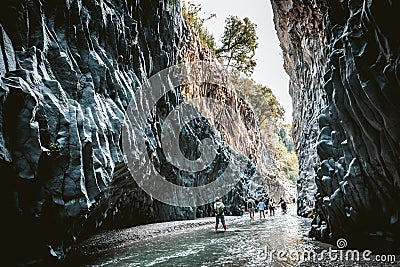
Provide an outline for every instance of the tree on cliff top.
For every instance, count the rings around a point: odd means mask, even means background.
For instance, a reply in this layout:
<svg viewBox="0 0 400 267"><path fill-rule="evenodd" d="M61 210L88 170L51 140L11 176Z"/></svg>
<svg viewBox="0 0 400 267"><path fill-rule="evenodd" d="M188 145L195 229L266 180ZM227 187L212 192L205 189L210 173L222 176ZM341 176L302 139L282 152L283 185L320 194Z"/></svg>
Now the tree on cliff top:
<svg viewBox="0 0 400 267"><path fill-rule="evenodd" d="M252 74L256 65L256 62L254 58L256 49L258 45L256 33L256 24L252 23L249 18L246 17L242 20L235 16L231 16L226 19L225 29L221 39L222 46L216 49L216 55L222 60L226 67L233 67L247 75Z"/></svg>
<svg viewBox="0 0 400 267"><path fill-rule="evenodd" d="M216 45L215 40L213 36L204 25L205 21L206 21L216 16L215 14L211 14L208 18L202 18L199 14L202 9L200 5L190 2L182 1L182 14L185 20L189 27L190 27L197 32L201 42L204 46L208 47L211 51L215 53L216 49Z"/></svg>
<svg viewBox="0 0 400 267"><path fill-rule="evenodd" d="M249 18L246 17L242 20L235 16L229 16L225 21L225 26L223 35L221 37L221 46L217 47L213 36L204 25L207 20L214 18L217 14L212 14L205 18L201 17L200 13L202 9L201 5L193 3L189 1L182 1L182 14L188 26L194 30L198 35L202 44L210 49L222 62L227 68L230 67L234 68L248 76L252 74L256 65L256 62L254 58L256 49L258 45L256 33L256 24L252 23Z"/></svg>

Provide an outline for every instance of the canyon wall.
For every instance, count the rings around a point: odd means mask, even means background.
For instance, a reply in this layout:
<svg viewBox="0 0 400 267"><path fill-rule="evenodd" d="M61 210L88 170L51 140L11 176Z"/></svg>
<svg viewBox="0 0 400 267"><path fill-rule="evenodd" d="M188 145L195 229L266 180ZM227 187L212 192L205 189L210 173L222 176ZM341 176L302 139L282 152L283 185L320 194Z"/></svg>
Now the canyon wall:
<svg viewBox="0 0 400 267"><path fill-rule="evenodd" d="M299 161L298 196L297 202L299 215L306 216L311 213L314 205L317 188L315 183L316 169L319 163L319 159L317 153L317 139L319 132L317 117L326 104L323 98L324 94L322 86L323 82L323 70L326 63L326 40L324 30L324 21L323 16L325 12L325 7L321 2L312 4L301 1L271 1L274 14L274 21L284 58L284 69L290 75L289 88L289 92L292 98L293 104L293 136Z"/></svg>
<svg viewBox="0 0 400 267"><path fill-rule="evenodd" d="M396 1L322 1L318 0L298 1L284 1L272 0L276 28L284 54L285 68L291 79L290 90L293 99L294 115L294 136L300 161L299 199L298 214L306 215L307 208L304 202L315 202L314 218L310 234L319 240L334 243L339 238L346 238L350 247L367 248L386 251L398 251L400 244L399 202L400 133L399 104L400 81L398 68L399 64L400 38L393 24L400 12L400 4Z"/></svg>
<svg viewBox="0 0 400 267"><path fill-rule="evenodd" d="M193 160L199 157L198 147L202 139L212 140L216 148L216 157L207 168L196 173L181 170L169 163L162 149L161 126L169 113L181 104L190 105L178 88L171 90L157 101L143 120L147 123L139 132L126 132L127 151L123 149L122 130L127 123L125 111L130 105L143 106L150 105L150 100L136 97L151 76L172 65L190 60L190 55L198 52L186 49L190 34L183 20L179 1L161 0L68 0L42 1L5 0L0 11L1 36L0 71L0 172L5 184L2 188L3 217L6 218L7 240L6 261L22 265L63 260L73 243L98 230L130 226L158 221L190 219L212 215L211 205L182 207L165 204L141 189L136 182L138 177L151 180L151 167L142 163L143 156L151 158L157 172L171 183L183 186L201 186L216 180L232 161L232 174L237 182L223 198L229 214L241 215L247 193L264 195L265 191L255 166L249 158L254 151L244 155L239 154L228 145L205 117L192 120L177 137L182 153L189 159ZM141 150L131 149L139 138L144 138L146 146ZM254 128L253 115L247 111L249 130ZM134 171L127 165L127 158L136 159Z"/></svg>
<svg viewBox="0 0 400 267"><path fill-rule="evenodd" d="M248 96L256 92L250 92L247 87L239 88L235 85L237 76L242 74L228 72L227 75L233 84L227 88L216 84L208 84L192 83L180 87L181 91L185 98L193 103L200 108L211 124L219 133L223 140L236 151L249 158L257 168L252 180L257 182L249 184L249 190L250 194L261 195L266 191L268 195L276 200L283 196L287 199L295 196L295 186L281 175L279 169L279 164L276 158L273 142L278 142L277 140L273 140L275 128L274 126L269 126L270 135L262 135L263 131L260 129L259 114L262 114L262 107L257 106L258 103ZM190 29L190 41L185 43L181 51L183 62L190 62L202 60L206 60L212 62L219 62L215 55L204 45L195 29ZM217 100L236 112L243 124L239 129L238 124L233 122L233 118L230 114L223 110L212 105L199 107L193 100L210 97ZM261 92L257 92L260 100L264 98ZM274 118L269 118L265 121L271 121L271 125ZM260 187L259 184L263 184L264 188ZM241 134L231 134L239 132Z"/></svg>

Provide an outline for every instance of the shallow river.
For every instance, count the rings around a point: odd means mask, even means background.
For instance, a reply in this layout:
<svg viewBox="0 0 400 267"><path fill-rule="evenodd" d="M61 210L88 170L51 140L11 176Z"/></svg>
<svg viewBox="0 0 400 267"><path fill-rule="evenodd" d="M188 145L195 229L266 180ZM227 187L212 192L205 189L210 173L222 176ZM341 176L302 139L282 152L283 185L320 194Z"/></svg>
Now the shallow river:
<svg viewBox="0 0 400 267"><path fill-rule="evenodd" d="M286 266L293 266L298 264L301 257L292 253L305 251L320 250L322 244L314 242L306 236L310 225L310 220L296 216L295 206L291 205L287 214L282 214L278 208L275 216L266 215L266 219L260 219L257 213L254 221L249 220L248 213L240 219L230 223L229 217L226 218L228 231L216 233L212 226L178 234L160 237L137 243L133 246L108 253L85 266L185 266Z"/></svg>

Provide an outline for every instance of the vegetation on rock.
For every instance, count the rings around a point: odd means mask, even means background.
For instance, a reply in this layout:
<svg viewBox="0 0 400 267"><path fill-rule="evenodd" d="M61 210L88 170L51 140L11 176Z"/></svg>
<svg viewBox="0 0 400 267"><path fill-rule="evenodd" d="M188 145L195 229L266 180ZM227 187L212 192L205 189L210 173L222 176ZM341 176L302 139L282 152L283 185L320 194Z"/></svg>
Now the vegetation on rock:
<svg viewBox="0 0 400 267"><path fill-rule="evenodd" d="M276 148L276 156L279 163L280 168L279 168L281 175L285 177L291 181L295 184L297 180L298 176L299 167L298 160L296 153L294 149L294 143L291 135L292 129L292 124L283 124L279 130L278 135L279 141Z"/></svg>
<svg viewBox="0 0 400 267"><path fill-rule="evenodd" d="M206 18L202 18L199 14L201 10L201 6L195 4L191 2L187 2L183 1L182 10L182 14L185 21L189 27L195 31L198 35L203 45L207 47L213 52L215 53L216 49L216 44L214 36L210 33L204 25L204 22L216 16L217 15L213 14Z"/></svg>
<svg viewBox="0 0 400 267"><path fill-rule="evenodd" d="M265 175L284 177L295 184L298 176L298 162L291 135L292 127L290 124L283 124L284 110L276 98L271 89L263 85L259 84L250 77L254 70L256 63L254 59L255 51L258 46L256 31L256 25L247 18L241 19L235 16L229 16L226 20L224 32L221 38L221 45L217 45L214 37L207 29L204 24L207 20L215 17L215 13L205 18L200 17L201 6L194 3L183 1L183 16L187 24L198 36L202 44L210 49L219 61L230 70L233 84L236 90L246 102L250 104L257 116L261 139L263 155L266 159L263 164L269 166L260 166Z"/></svg>
<svg viewBox="0 0 400 267"><path fill-rule="evenodd" d="M294 150L294 143L291 135L292 129L292 124L283 124L284 110L276 98L271 89L263 85L256 83L253 79L246 77L241 77L238 72L234 72L233 76L234 86L251 106L256 113L259 121L260 130L267 153L267 154L271 155L271 161L275 161L271 166L270 171L275 172L291 181L295 184L298 176L298 163L297 156ZM271 170L275 167L275 171Z"/></svg>
<svg viewBox="0 0 400 267"><path fill-rule="evenodd" d="M247 16L242 20L235 16L231 16L226 19L224 32L221 38L221 47L217 48L216 53L217 56L226 67L232 67L248 75L252 74L256 65L256 62L254 58L256 49L258 45L256 33L256 25L250 21L250 20Z"/></svg>

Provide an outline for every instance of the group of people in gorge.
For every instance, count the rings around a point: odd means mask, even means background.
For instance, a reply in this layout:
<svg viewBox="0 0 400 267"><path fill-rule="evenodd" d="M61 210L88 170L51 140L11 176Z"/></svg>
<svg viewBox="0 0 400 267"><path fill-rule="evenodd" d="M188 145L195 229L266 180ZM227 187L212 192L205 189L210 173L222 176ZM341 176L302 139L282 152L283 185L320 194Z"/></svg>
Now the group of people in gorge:
<svg viewBox="0 0 400 267"><path fill-rule="evenodd" d="M261 220L262 218L266 219L266 213L268 216L268 210L270 215L271 216L275 216L275 211L277 207L277 205L280 205L283 214L287 214L287 203L282 196L277 204L273 198L269 198L268 195L264 198L266 199L262 198L258 200L257 200L252 196L250 196L246 203L246 209L249 213L251 221L252 220L254 220L255 212L258 211Z"/></svg>
<svg viewBox="0 0 400 267"><path fill-rule="evenodd" d="M257 200L252 196L250 195L247 201L246 200L246 205L245 209L249 212L250 218L252 220L254 220L255 212L258 211L260 219L265 218L267 213L267 216L269 211L270 216L275 216L275 210L278 204L280 206L283 214L287 214L287 203L282 196L277 204L276 204L273 198L269 198L268 195L264 198ZM226 230L225 216L224 218L226 208L221 199L223 198L217 197L214 205L214 209L216 220L215 231L218 231L218 227L220 220L223 226L225 232ZM295 202L294 199L291 201Z"/></svg>

